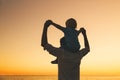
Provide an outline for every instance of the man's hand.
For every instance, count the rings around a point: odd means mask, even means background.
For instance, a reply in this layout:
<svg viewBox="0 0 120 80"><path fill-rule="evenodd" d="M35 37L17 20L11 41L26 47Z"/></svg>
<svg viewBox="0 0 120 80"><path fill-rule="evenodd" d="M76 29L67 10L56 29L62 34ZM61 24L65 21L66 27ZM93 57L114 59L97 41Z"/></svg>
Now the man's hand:
<svg viewBox="0 0 120 80"><path fill-rule="evenodd" d="M53 22L51 20L47 20L44 25L46 28L50 26Z"/></svg>
<svg viewBox="0 0 120 80"><path fill-rule="evenodd" d="M81 34L86 34L86 30L84 28L80 28L80 31L83 33Z"/></svg>

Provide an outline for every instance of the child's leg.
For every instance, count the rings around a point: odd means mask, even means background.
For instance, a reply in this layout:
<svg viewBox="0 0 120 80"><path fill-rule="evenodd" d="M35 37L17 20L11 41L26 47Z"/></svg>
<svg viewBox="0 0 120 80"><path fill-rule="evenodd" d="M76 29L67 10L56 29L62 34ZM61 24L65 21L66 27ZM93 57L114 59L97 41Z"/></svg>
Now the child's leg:
<svg viewBox="0 0 120 80"><path fill-rule="evenodd" d="M53 64L58 64L58 58L56 58L56 60L50 62Z"/></svg>

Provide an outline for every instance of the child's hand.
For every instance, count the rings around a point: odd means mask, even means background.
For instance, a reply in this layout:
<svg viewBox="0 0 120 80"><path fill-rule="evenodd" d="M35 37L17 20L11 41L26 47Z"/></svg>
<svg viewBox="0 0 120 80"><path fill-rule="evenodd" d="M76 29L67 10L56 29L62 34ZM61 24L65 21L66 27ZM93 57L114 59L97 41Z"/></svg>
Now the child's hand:
<svg viewBox="0 0 120 80"><path fill-rule="evenodd" d="M86 32L86 30L84 28L80 28L80 30L84 35Z"/></svg>
<svg viewBox="0 0 120 80"><path fill-rule="evenodd" d="M47 22L49 25L53 23L52 20L47 20Z"/></svg>
<svg viewBox="0 0 120 80"><path fill-rule="evenodd" d="M46 26L44 27L49 27L49 24L50 26L53 22L51 20L47 20L44 25Z"/></svg>

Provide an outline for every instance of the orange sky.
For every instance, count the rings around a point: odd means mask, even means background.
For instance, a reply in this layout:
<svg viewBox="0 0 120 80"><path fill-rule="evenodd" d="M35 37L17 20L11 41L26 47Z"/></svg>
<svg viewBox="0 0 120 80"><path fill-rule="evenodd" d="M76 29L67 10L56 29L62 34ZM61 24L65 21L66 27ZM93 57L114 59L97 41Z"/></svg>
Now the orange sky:
<svg viewBox="0 0 120 80"><path fill-rule="evenodd" d="M57 74L57 65L51 65L50 61L55 59L56 58L50 55L45 51L43 49L40 45L40 43L42 32L44 22L48 19L52 19L55 22L64 26L67 19L72 17L76 19L78 23L78 25L77 29L78 29L82 26L86 25L86 27L88 38L90 43L91 51L88 55L83 58L81 65L81 74L84 75L120 75L120 62L119 64L120 58L120 41L120 35L119 37L120 31L120 0L0 0L0 74L31 74L48 75L52 75ZM59 40L63 35L63 33L51 26L49 29L48 34L49 42L54 45L54 46L59 47ZM79 37L81 43L83 48L83 40L81 34Z"/></svg>

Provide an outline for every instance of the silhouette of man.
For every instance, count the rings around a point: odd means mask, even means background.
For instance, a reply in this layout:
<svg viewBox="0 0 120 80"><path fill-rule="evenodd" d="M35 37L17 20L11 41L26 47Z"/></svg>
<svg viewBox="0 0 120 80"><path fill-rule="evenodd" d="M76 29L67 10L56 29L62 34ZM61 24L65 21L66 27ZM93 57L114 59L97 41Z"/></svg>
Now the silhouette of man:
<svg viewBox="0 0 120 80"><path fill-rule="evenodd" d="M79 72L80 70L79 65L80 67L81 60L90 50L89 43L87 38L86 31L83 27L82 29L82 33L84 38L84 42L85 48L82 49L75 53L75 54L71 52L67 51L61 47L59 48L57 48L48 43L47 36L47 32L49 24L50 24L49 21L46 21L44 25L43 33L42 36L41 45L44 49L45 50L46 50L52 55L57 57L58 59L58 80L79 80L79 76L80 76ZM64 39L61 39L61 46L64 45Z"/></svg>

